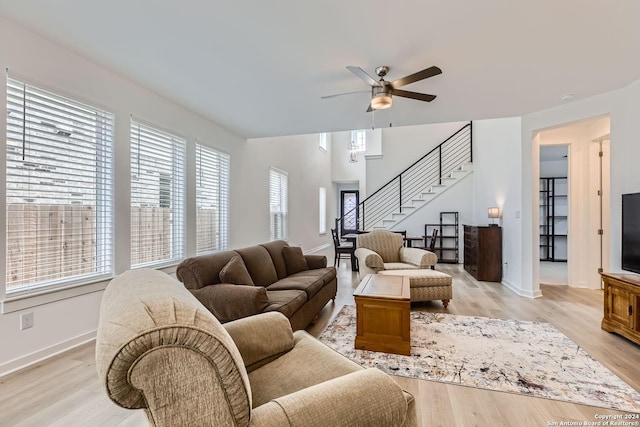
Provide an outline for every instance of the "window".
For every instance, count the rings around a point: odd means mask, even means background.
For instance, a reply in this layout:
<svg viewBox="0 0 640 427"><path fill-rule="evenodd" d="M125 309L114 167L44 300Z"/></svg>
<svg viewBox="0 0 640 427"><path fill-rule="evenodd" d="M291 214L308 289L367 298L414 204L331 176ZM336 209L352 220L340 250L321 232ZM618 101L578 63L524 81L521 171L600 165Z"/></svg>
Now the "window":
<svg viewBox="0 0 640 427"><path fill-rule="evenodd" d="M320 133L319 136L319 147L321 150L326 152L327 150L327 133Z"/></svg>
<svg viewBox="0 0 640 427"><path fill-rule="evenodd" d="M131 267L166 264L180 260L184 254L184 182L185 140L160 130L142 124L131 120Z"/></svg>
<svg viewBox="0 0 640 427"><path fill-rule="evenodd" d="M322 187L319 187L319 234L326 234L326 188Z"/></svg>
<svg viewBox="0 0 640 427"><path fill-rule="evenodd" d="M351 139L353 144L355 144L355 148L357 152L365 152L366 150L366 131L364 130L355 130L353 131L352 132Z"/></svg>
<svg viewBox="0 0 640 427"><path fill-rule="evenodd" d="M197 244L196 249L198 254L215 251L228 250L229 242L229 179L230 159L228 155L196 143L196 222Z"/></svg>
<svg viewBox="0 0 640 427"><path fill-rule="evenodd" d="M287 240L288 234L288 208L287 204L288 182L288 178L286 172L274 168L270 168L269 187L270 209L270 240Z"/></svg>
<svg viewBox="0 0 640 427"><path fill-rule="evenodd" d="M7 78L6 200L6 284L7 294L83 282L112 274L112 171L113 115L102 110L11 78Z"/></svg>

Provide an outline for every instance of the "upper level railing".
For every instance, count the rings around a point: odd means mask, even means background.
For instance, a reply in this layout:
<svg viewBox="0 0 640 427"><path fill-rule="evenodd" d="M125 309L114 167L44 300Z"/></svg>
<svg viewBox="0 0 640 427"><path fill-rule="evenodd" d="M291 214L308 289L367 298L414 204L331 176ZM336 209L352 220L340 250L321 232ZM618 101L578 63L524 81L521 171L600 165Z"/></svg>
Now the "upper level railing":
<svg viewBox="0 0 640 427"><path fill-rule="evenodd" d="M393 212L402 212L402 207L410 204L411 200L417 198L431 186L442 183L442 179L465 163L472 162L472 123L471 121L448 138L365 199L357 206L336 220L336 228L342 234L360 231L369 231Z"/></svg>

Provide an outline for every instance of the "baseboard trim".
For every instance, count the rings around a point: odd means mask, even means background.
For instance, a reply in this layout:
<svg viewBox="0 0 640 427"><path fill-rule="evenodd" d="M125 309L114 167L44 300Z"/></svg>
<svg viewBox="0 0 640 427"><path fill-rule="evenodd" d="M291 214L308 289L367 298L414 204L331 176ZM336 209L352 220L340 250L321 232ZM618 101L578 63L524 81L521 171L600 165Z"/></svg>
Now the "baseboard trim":
<svg viewBox="0 0 640 427"><path fill-rule="evenodd" d="M525 291L521 289L512 283L506 280L502 280L502 282L501 283L513 292L520 296L530 298L537 298L542 297L542 293L538 288L538 290L534 292L530 291Z"/></svg>
<svg viewBox="0 0 640 427"><path fill-rule="evenodd" d="M94 330L51 346L26 355L2 364L0 364L0 378L50 358L91 341L95 340L97 331Z"/></svg>
<svg viewBox="0 0 640 427"><path fill-rule="evenodd" d="M306 254L312 254L328 248L332 245L328 243L325 244L303 252Z"/></svg>

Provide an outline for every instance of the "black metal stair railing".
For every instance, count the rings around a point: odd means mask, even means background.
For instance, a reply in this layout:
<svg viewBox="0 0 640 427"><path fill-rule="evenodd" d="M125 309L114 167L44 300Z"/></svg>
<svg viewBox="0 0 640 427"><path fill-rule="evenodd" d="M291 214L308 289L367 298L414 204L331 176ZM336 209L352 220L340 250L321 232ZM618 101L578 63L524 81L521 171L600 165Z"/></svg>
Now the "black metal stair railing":
<svg viewBox="0 0 640 427"><path fill-rule="evenodd" d="M452 171L459 169L462 164L472 162L472 123L471 121L425 155L365 199L357 206L336 220L336 229L341 231L354 229L358 231L368 231L395 212L402 212L404 206L411 205L411 200L419 198L430 186L442 184L442 179L450 175Z"/></svg>

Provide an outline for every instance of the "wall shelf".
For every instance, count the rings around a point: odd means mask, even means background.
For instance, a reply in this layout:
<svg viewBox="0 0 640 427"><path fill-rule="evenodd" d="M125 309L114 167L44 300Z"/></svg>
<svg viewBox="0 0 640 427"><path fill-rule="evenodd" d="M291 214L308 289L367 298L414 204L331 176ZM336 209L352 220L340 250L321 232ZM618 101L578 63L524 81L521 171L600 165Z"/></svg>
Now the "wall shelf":
<svg viewBox="0 0 640 427"><path fill-rule="evenodd" d="M552 177L548 178L540 178L540 261L557 261L561 262L567 260L568 218L568 198L567 194L568 188L568 182L566 177Z"/></svg>
<svg viewBox="0 0 640 427"><path fill-rule="evenodd" d="M438 229L438 234L434 251L438 257L438 262L443 263L459 263L459 231L458 212L440 212L440 222L437 224L425 224L425 236L431 236L434 228Z"/></svg>

